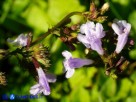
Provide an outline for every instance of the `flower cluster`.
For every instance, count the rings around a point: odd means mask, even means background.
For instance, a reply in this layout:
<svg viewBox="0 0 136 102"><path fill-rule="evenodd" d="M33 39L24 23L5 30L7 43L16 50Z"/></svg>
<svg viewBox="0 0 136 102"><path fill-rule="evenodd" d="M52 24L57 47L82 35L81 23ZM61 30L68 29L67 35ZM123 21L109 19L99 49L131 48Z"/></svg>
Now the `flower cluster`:
<svg viewBox="0 0 136 102"><path fill-rule="evenodd" d="M30 93L34 95L41 93L42 93L45 95L49 95L50 93L50 88L49 83L53 83L56 82L56 77L54 74L50 74L46 72L44 72L39 63L39 62L43 64L46 68L47 65L49 68L49 61L45 60L47 56L47 52L45 55L45 52L44 47L40 46L39 45L39 49L37 49L37 45L36 47L33 47L33 53L31 58L34 65L36 69L36 71L38 75L38 83L30 88ZM101 23L95 23L91 21L89 23L89 21L80 26L80 32L77 36L78 41L84 44L86 48L91 49L97 52L100 56L104 56L105 54L105 52L102 45L102 40L106 35L106 34L103 27ZM75 68L80 68L84 66L93 64L94 61L90 59L73 58L71 53L70 52L65 50L65 51L62 52L62 54L65 58L63 62L64 69L64 73L66 73L65 77L68 78L72 77L75 71ZM130 24L123 20L120 20L113 23L112 24L112 28L117 35L118 35L116 49L115 47L115 51L118 55L121 52L127 42L128 36L130 32L131 26ZM23 47L27 46L29 37L23 34L21 34L14 40L12 40L8 39L8 41L15 44ZM120 66L120 63L118 62L122 62L122 60L117 62L116 66ZM107 71L108 72L109 68Z"/></svg>
<svg viewBox="0 0 136 102"><path fill-rule="evenodd" d="M117 21L112 24L112 27L114 31L118 36L117 40L118 39L117 45L115 50L117 52L115 53L120 53L121 51L124 47L127 42L129 33L130 33L131 26L132 25L128 23L124 20L119 20L121 21Z"/></svg>
<svg viewBox="0 0 136 102"><path fill-rule="evenodd" d="M98 23L97 22L95 26L94 22L88 22L85 24L81 25L80 30L81 33L78 34L77 39L84 44L87 48L91 48L91 49L96 51L98 54L103 55L104 53L104 49L103 51L101 39L102 38L105 36L105 31L104 33L102 24ZM131 26L130 24L123 20L119 20L119 21L113 23L112 26L112 27L114 31L118 36L118 40L115 51L116 53L120 53L121 51L124 47L127 42L128 36L130 32Z"/></svg>
<svg viewBox="0 0 136 102"><path fill-rule="evenodd" d="M123 57L125 56L120 55L120 54L124 48L128 41L128 36L130 32L131 28L131 24L128 23L124 20L117 20L111 24L110 28L111 27L112 31L108 34L109 32L104 30L103 24L99 22L101 22L105 21L106 17L102 15L108 10L109 6L110 5L106 4L99 10L96 9L94 3L90 6L90 12L79 13L84 17L85 17L86 21L85 23L80 25L80 24L71 25L69 28L68 24L72 21L71 20L67 22L63 18L62 22L58 23L58 25L51 29L45 34L37 39L36 41L32 42L32 37L31 33L27 34L28 35L22 34L21 34L14 40L8 39L7 41L15 45L19 46L20 47L11 53L12 54L17 53L21 54L26 61L27 63L27 61L31 62L33 70L36 72L37 84L36 84L30 88L30 94L36 95L40 93L42 93L45 95L50 95L51 91L49 84L50 83L55 83L57 79L55 75L48 72L48 69L50 66L49 51L47 50L48 48L43 46L43 44L37 44L37 42L43 39L51 33L57 33L56 36L72 50L76 50L76 48L75 44L83 44L89 52L86 55L87 58L74 58L71 53L70 51L65 50L61 52L64 59L62 62L64 68L63 69L63 74L64 72L66 78L68 78L72 77L74 73L76 68L81 68L85 66L95 65L99 65L99 61L102 61L102 66L104 63L105 67L105 71L106 75L112 76L113 78L117 78L116 74L122 72L129 63L130 62ZM113 51L109 51L110 48L107 47L108 44L113 44L114 48ZM95 59L95 58L90 55L92 55L91 51L94 51L98 58ZM6 51L0 49L1 53L0 54L6 54ZM113 42L113 41L109 39L109 35L111 39L118 39ZM6 82L1 79L5 77L0 77L0 81ZM66 18L73 14L75 13L70 13ZM133 45L133 41L130 41L131 45ZM76 32L75 36L73 33L75 33Z"/></svg>
<svg viewBox="0 0 136 102"><path fill-rule="evenodd" d="M23 47L27 45L27 43L28 37L26 35L22 34L21 34L14 40L13 40L9 38L8 37L7 41L14 44L18 46L22 46Z"/></svg>
<svg viewBox="0 0 136 102"><path fill-rule="evenodd" d="M66 78L70 78L74 73L75 72L75 68L79 68L85 65L89 65L93 63L93 61L89 59L84 59L76 58L72 58L72 57L71 53L67 51L63 51L62 54L65 58L65 60L63 62L64 68L64 72L66 72Z"/></svg>
<svg viewBox="0 0 136 102"><path fill-rule="evenodd" d="M50 89L48 81L49 82L51 83L56 82L56 77L52 74L47 73L45 74L41 67L40 67L36 69L38 74L39 80L38 84L35 85L31 87L30 92L31 94L35 95L43 92L44 95L49 95L50 93Z"/></svg>
<svg viewBox="0 0 136 102"><path fill-rule="evenodd" d="M31 94L35 95L43 92L44 95L49 95L50 93L49 81L51 83L57 82L56 81L56 76L53 74L48 73L44 73L43 69L41 68L38 62L35 58L32 58L32 60L38 74L38 80L39 78L38 84L35 85L31 87L30 92Z"/></svg>
<svg viewBox="0 0 136 102"><path fill-rule="evenodd" d="M81 34L78 34L77 39L84 44L87 48L92 48L90 49L94 50L98 52L98 54L103 55L104 53L104 52L102 48L101 37L102 39L105 35L105 31L104 33L102 24L98 23L95 25L94 22L88 22L85 24L81 25L80 30ZM83 35L84 34L86 35Z"/></svg>

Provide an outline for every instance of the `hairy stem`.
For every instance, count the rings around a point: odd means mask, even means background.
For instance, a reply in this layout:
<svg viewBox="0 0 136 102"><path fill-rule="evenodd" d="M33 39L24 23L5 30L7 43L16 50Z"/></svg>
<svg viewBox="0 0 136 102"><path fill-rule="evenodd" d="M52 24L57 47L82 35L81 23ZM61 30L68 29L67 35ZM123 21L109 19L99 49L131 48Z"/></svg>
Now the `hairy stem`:
<svg viewBox="0 0 136 102"><path fill-rule="evenodd" d="M70 13L65 17L58 23L52 28L47 31L47 32L36 39L31 45L32 46L41 41L55 30L57 29L55 28L58 28L68 19L72 16L75 15L82 15L82 12L72 12Z"/></svg>

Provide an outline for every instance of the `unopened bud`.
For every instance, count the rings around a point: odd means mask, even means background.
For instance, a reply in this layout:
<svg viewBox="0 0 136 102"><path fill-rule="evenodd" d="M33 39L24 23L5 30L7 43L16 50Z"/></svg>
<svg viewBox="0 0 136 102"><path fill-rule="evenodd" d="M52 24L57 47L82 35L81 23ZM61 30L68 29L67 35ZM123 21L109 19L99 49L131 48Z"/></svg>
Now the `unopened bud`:
<svg viewBox="0 0 136 102"><path fill-rule="evenodd" d="M96 7L93 1L90 5L90 12L92 13L96 11Z"/></svg>
<svg viewBox="0 0 136 102"><path fill-rule="evenodd" d="M1 49L0 50L0 54L7 52L5 51L7 50Z"/></svg>
<svg viewBox="0 0 136 102"><path fill-rule="evenodd" d="M32 41L32 37L33 37L31 32L27 34L27 39L28 37L27 42L27 50L29 48Z"/></svg>
<svg viewBox="0 0 136 102"><path fill-rule="evenodd" d="M117 79L119 77L114 73L110 73L110 75L113 79Z"/></svg>
<svg viewBox="0 0 136 102"><path fill-rule="evenodd" d="M70 35L70 29L66 27L66 28L63 29L63 33L68 35L69 33Z"/></svg>
<svg viewBox="0 0 136 102"><path fill-rule="evenodd" d="M76 30L79 28L79 25L76 24L71 26L71 30L75 31Z"/></svg>
<svg viewBox="0 0 136 102"><path fill-rule="evenodd" d="M89 52L89 49L87 47L85 50L85 51L86 56Z"/></svg>
<svg viewBox="0 0 136 102"><path fill-rule="evenodd" d="M50 54L49 55L48 47L45 47L43 44L39 44L39 45L33 47L33 55L35 59L33 62L35 66L36 65L34 61L36 60L37 62L43 65L44 65L45 68L48 68L50 66L50 62L49 58ZM38 65L38 64L37 63L37 65Z"/></svg>
<svg viewBox="0 0 136 102"><path fill-rule="evenodd" d="M108 77L110 75L110 71L108 70L106 70L105 73Z"/></svg>
<svg viewBox="0 0 136 102"><path fill-rule="evenodd" d="M95 20L98 22L103 23L105 20L106 22L107 16L100 16Z"/></svg>
<svg viewBox="0 0 136 102"><path fill-rule="evenodd" d="M120 65L125 59L122 55L121 57L117 63L116 62L116 67Z"/></svg>
<svg viewBox="0 0 136 102"><path fill-rule="evenodd" d="M109 3L105 3L102 7L101 9L101 13L100 11L101 15L104 14L107 10L108 12L109 7Z"/></svg>
<svg viewBox="0 0 136 102"><path fill-rule="evenodd" d="M129 42L130 45L133 46L135 42L133 42L135 41L131 39Z"/></svg>
<svg viewBox="0 0 136 102"><path fill-rule="evenodd" d="M0 50L0 60L4 58L7 52L7 50L1 49Z"/></svg>
<svg viewBox="0 0 136 102"><path fill-rule="evenodd" d="M128 65L130 62L126 60L120 67L121 72L125 70L128 66Z"/></svg>

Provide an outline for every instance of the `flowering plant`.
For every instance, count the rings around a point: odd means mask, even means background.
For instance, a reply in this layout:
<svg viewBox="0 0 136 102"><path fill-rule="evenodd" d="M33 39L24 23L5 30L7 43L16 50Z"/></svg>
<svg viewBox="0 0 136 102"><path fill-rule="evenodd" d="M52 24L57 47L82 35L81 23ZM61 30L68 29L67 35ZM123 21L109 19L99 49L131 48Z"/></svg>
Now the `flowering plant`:
<svg viewBox="0 0 136 102"><path fill-rule="evenodd" d="M48 31L41 35L37 38L34 33L22 33L14 40L10 38L7 38L7 42L9 46L14 46L14 49L0 49L0 59L1 61L5 60L11 56L16 56L23 68L26 68L31 75L33 75L37 82L34 86L30 86L29 90L30 94L35 95L39 94L50 95L52 92L51 86L55 83L59 83L59 80L64 79L69 81L65 84L70 84L72 78L74 79L76 75L79 70L89 70L95 66L97 70L102 66L106 77L106 75L115 79L120 78L121 75L124 74L127 68L132 65L129 59L125 58L124 53L127 53L132 48L134 44L134 40L129 37L131 30L131 24L125 20L119 20L107 22L108 16L105 16L105 12L109 9L109 4L107 3L103 5L101 9L97 9L94 3L90 3L90 10L85 12L73 12L69 14L53 27L48 29ZM61 67L62 69L60 74L52 70L57 70L57 68L53 66L53 61L57 62L61 62ZM82 17L78 23L72 24L71 16L78 15ZM53 44L57 43L57 40L62 43L64 48L58 50L56 54L52 54L56 51L53 49L59 48L59 43L57 46L53 46ZM0 75L0 84L6 85L6 81L5 72ZM55 38L52 45L48 46L48 43L53 41L47 40L50 37ZM90 83L88 86L85 86L86 89L91 87ZM75 51L79 54L77 58ZM61 60L57 60L59 56ZM71 84L70 88L71 87L74 89ZM48 72L53 72L53 74ZM92 76L90 74L89 78Z"/></svg>

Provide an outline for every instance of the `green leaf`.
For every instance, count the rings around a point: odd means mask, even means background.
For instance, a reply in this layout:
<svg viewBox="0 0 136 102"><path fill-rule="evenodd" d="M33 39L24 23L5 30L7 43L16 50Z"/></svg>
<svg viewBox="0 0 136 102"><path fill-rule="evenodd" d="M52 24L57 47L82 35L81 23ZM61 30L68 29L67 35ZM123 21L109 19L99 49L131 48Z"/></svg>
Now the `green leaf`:
<svg viewBox="0 0 136 102"><path fill-rule="evenodd" d="M116 80L115 80L112 78L108 78L102 86L100 91L102 96L106 98L106 97L109 98L114 97L116 92L116 86L117 88L116 84Z"/></svg>
<svg viewBox="0 0 136 102"><path fill-rule="evenodd" d="M125 78L121 80L121 83L120 88L117 94L117 96L119 99L123 99L126 98L131 90L131 87L132 83L129 79ZM119 87L119 86L118 85L118 87Z"/></svg>
<svg viewBox="0 0 136 102"><path fill-rule="evenodd" d="M78 88L72 92L71 97L71 102L90 102L90 96L88 91L87 90L87 89L82 88Z"/></svg>
<svg viewBox="0 0 136 102"><path fill-rule="evenodd" d="M134 49L129 52L129 56L133 59L136 59L136 49Z"/></svg>
<svg viewBox="0 0 136 102"><path fill-rule="evenodd" d="M69 80L70 85L72 89L74 89L78 87L84 87L91 86L92 82L92 80L91 80L97 71L98 70L94 67L87 68L83 67L84 68L76 69L75 68L75 73L74 74Z"/></svg>
<svg viewBox="0 0 136 102"><path fill-rule="evenodd" d="M136 97L135 96L133 97L129 97L123 102L135 102L136 101Z"/></svg>

